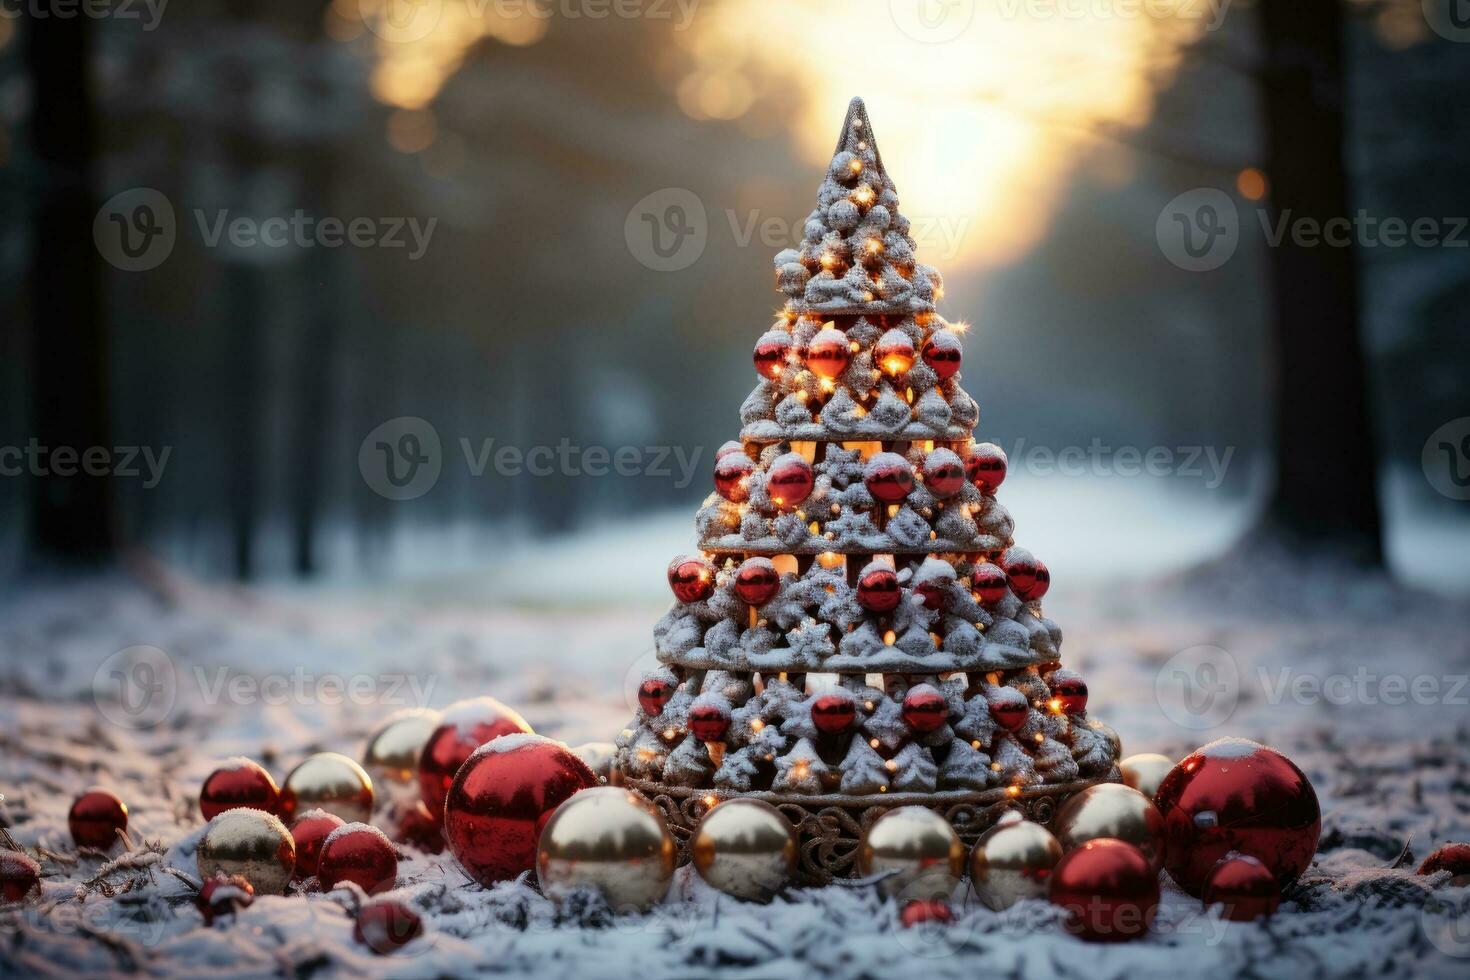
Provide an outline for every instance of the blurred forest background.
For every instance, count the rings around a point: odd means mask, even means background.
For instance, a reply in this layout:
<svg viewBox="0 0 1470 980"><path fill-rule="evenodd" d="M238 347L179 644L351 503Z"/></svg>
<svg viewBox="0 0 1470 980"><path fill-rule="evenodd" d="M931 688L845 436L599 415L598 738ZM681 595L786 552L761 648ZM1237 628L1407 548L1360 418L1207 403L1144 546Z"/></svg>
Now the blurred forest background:
<svg viewBox="0 0 1470 980"><path fill-rule="evenodd" d="M114 0L107 16L56 17L56 4L25 0L0 16L0 209L0 446L169 447L163 479L0 476L0 577L142 549L204 576L256 580L396 575L413 566L490 563L497 541L537 541L655 512L691 520L718 445L738 431L737 407L754 382L749 349L776 307L770 258L797 240L849 97L862 94L908 215L952 232L921 238L918 256L946 274L945 315L970 321L964 377L982 407L980 436L1013 446L1210 447L1235 451L1224 480L1161 478L1196 513L1249 514L1240 527L1466 589L1470 562L1416 543L1465 541L1466 504L1436 492L1420 467L1426 439L1470 408L1470 250L1460 247L1269 248L1256 214L1470 216L1470 20L1421 1L1180 0L1174 13L1126 16L1105 3L1078 17L1020 0L937 5L966 20L957 34L904 1L654 0L613 8L596 0L252 0L178 0L161 10ZM460 454L459 439L481 444L700 448L692 486L671 477L476 476ZM210 244L195 215L264 218L306 215L436 220L427 249ZM429 419L443 440L443 471L433 490L409 502L385 499L364 481L357 458L367 433L399 415ZM1240 211L1239 249L1219 269L1185 271L1160 248L1158 220L1170 200L1201 187L1223 190ZM103 202L137 187L161 191L175 212L176 243L157 268L128 272L104 260L91 233ZM663 188L689 188L705 207L708 239L698 260L673 273L647 268L624 236L634 205ZM1122 531L1133 540L1172 533L1143 507Z"/></svg>

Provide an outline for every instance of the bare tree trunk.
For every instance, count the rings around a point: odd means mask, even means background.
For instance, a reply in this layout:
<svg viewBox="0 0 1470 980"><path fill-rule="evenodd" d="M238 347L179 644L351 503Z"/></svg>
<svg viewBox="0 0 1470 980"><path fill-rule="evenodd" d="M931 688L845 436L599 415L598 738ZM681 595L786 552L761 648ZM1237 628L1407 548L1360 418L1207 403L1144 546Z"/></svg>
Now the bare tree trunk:
<svg viewBox="0 0 1470 980"><path fill-rule="evenodd" d="M1270 253L1278 379L1276 442L1277 482L1262 529L1310 552L1330 551L1367 565L1383 565L1375 446L1361 337L1356 250L1352 245L1295 245L1289 233ZM1260 13L1265 60L1264 97L1267 172L1271 185L1272 221L1311 219L1319 223L1352 217L1344 145L1344 13L1342 0L1263 0Z"/></svg>
<svg viewBox="0 0 1470 980"><path fill-rule="evenodd" d="M27 63L32 80L32 135L42 174L32 218L31 294L33 431L38 444L51 450L70 446L79 456L90 447L109 446L108 389L105 328L99 255L92 242L92 225L97 207L94 192L96 141L89 80L89 18L29 17L24 27ZM38 555L67 562L92 563L107 559L113 551L113 524L106 478L87 474L77 467L73 476L59 476L45 459L45 475L36 475L30 510L30 543Z"/></svg>

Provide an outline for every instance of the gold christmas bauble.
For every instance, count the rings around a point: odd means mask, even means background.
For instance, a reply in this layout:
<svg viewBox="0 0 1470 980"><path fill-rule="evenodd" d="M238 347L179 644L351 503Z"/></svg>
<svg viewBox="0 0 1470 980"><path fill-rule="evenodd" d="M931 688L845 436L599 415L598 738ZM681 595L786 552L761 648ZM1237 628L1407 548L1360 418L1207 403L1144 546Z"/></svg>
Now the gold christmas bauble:
<svg viewBox="0 0 1470 980"><path fill-rule="evenodd" d="M693 834L690 847L695 868L704 880L721 891L743 900L767 902L788 882L796 867L798 852L797 836L789 821L771 804L759 800L737 798L720 803L705 814Z"/></svg>
<svg viewBox="0 0 1470 980"><path fill-rule="evenodd" d="M1052 870L1063 855L1062 846L1051 832L1039 824L1023 819L1012 810L978 840L971 854L969 866L972 885L981 901L991 909L1001 911L1026 898L1045 898L1048 893Z"/></svg>
<svg viewBox="0 0 1470 980"><path fill-rule="evenodd" d="M1131 756L1121 762L1119 767L1125 785L1134 788L1152 800L1164 778L1177 764L1168 757L1157 753L1143 753Z"/></svg>
<svg viewBox="0 0 1470 980"><path fill-rule="evenodd" d="M648 801L632 791L616 787L598 787L581 790L558 807L540 833L536 870L544 894L558 904L579 889L589 888L600 893L614 912L645 911L666 895L677 859L677 847L660 812Z"/></svg>
<svg viewBox="0 0 1470 980"><path fill-rule="evenodd" d="M419 758L425 743L439 723L441 713L428 709L405 709L390 716L370 735L363 753L362 764L374 783L375 790L379 796L393 797L395 801L410 802L419 798L418 775Z"/></svg>
<svg viewBox="0 0 1470 980"><path fill-rule="evenodd" d="M279 813L288 822L298 815L312 809L322 809L337 816L347 823L369 822L373 810L374 794L372 779L357 762L339 753L324 752L314 754L296 766L288 775L282 785L279 800Z"/></svg>
<svg viewBox="0 0 1470 980"><path fill-rule="evenodd" d="M611 742L589 742L574 747L570 750L577 756L596 774L601 778L610 782L617 747Z"/></svg>
<svg viewBox="0 0 1470 980"><path fill-rule="evenodd" d="M922 806L904 806L885 812L864 833L858 849L857 862L862 877L885 875L878 885L883 894L906 899L944 899L951 894L963 870L965 849L956 832L942 816Z"/></svg>
<svg viewBox="0 0 1470 980"><path fill-rule="evenodd" d="M1118 783L1102 783L1086 788L1069 799L1057 812L1052 822L1052 831L1067 852L1089 841L1101 838L1116 838L1135 845L1157 869L1161 865L1164 841L1164 819L1151 800L1135 789Z"/></svg>
<svg viewBox="0 0 1470 980"><path fill-rule="evenodd" d="M224 811L213 818L205 828L198 843L196 859L201 879L207 882L220 872L245 877L259 894L282 894L291 879L296 859L293 836L279 818L262 810L241 807Z"/></svg>

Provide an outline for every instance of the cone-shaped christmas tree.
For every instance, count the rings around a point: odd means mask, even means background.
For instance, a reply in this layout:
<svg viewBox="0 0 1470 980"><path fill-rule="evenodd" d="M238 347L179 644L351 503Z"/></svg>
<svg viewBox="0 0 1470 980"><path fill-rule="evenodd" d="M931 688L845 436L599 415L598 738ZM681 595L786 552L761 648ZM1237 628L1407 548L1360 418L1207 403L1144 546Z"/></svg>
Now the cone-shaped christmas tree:
<svg viewBox="0 0 1470 980"><path fill-rule="evenodd" d="M643 679L638 715L619 740L618 766L625 780L659 802L682 840L703 811L723 797L751 794L777 803L803 832L803 876L813 881L848 872L861 829L892 805L920 803L945 813L969 841L1010 805L1045 821L1060 797L1100 779L1116 779L1117 737L1086 717L1086 685L1059 664L1060 630L1040 609L1051 578L1044 564L1013 543L1013 521L994 495L1006 473L1006 457L999 447L971 439L979 408L960 386L961 331L934 312L943 287L938 272L920 262L860 100L853 101L800 248L776 256L777 287L788 297L775 327L758 338L754 358L761 380L741 408L742 438L718 451L712 493L696 518L702 554L676 559L668 572L677 602L654 630L661 668Z"/></svg>

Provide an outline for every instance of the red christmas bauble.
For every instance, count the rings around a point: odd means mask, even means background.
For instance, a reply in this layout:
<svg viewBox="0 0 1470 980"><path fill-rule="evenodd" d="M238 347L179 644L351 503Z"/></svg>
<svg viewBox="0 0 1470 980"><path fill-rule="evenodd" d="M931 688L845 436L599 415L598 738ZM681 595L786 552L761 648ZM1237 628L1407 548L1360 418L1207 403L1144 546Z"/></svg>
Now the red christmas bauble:
<svg viewBox="0 0 1470 980"><path fill-rule="evenodd" d="M74 802L68 814L69 828L76 846L105 850L109 849L118 841L120 833L126 831L128 823L128 811L126 805L114 794L106 790L94 788L80 795Z"/></svg>
<svg viewBox="0 0 1470 980"><path fill-rule="evenodd" d="M733 453L744 453L744 448L741 442L734 440L728 440L717 449L714 458L718 461Z"/></svg>
<svg viewBox="0 0 1470 980"><path fill-rule="evenodd" d="M972 446L966 458L966 473L971 482L984 492L993 494L1003 482L1007 474L1008 460L1006 454L1000 447L992 443L980 443Z"/></svg>
<svg viewBox="0 0 1470 980"><path fill-rule="evenodd" d="M1280 904L1281 893L1274 874L1259 860L1247 855L1232 855L1221 861L1212 871L1206 883L1203 898L1205 906L1222 905L1224 918L1234 921L1250 921L1272 915Z"/></svg>
<svg viewBox="0 0 1470 980"><path fill-rule="evenodd" d="M829 735L842 735L852 731L856 718L856 705L851 697L840 694L825 694L819 696L812 702L811 717L814 726L819 732Z"/></svg>
<svg viewBox="0 0 1470 980"><path fill-rule="evenodd" d="M295 844L296 858L293 878L298 881L317 875L322 845L330 834L346 823L341 818L323 809L314 809L301 814L291 825L290 830Z"/></svg>
<svg viewBox="0 0 1470 980"><path fill-rule="evenodd" d="M926 457L923 470L925 485L934 496L942 499L951 496L962 488L966 481L965 465L956 454L946 449L936 449Z"/></svg>
<svg viewBox="0 0 1470 980"><path fill-rule="evenodd" d="M902 591L895 571L888 568L876 568L863 573L858 582L856 590L858 603L872 612L885 613L897 607L902 597Z"/></svg>
<svg viewBox="0 0 1470 980"><path fill-rule="evenodd" d="M534 866L540 831L556 807L580 790L599 785L598 777L566 747L542 736L520 735L498 739L478 749L458 772L446 799L445 830L450 849L469 874L484 885L513 878Z"/></svg>
<svg viewBox="0 0 1470 980"><path fill-rule="evenodd" d="M1070 715L1079 714L1085 711L1088 699L1088 689L1085 681L1079 676L1069 671L1061 671L1053 675L1050 686L1052 697L1059 701L1062 712Z"/></svg>
<svg viewBox="0 0 1470 980"><path fill-rule="evenodd" d="M942 694L931 685L921 684L910 690L902 703L901 713L904 723L912 730L921 734L926 734L936 731L946 723L948 716L948 706Z"/></svg>
<svg viewBox="0 0 1470 980"><path fill-rule="evenodd" d="M641 709L649 716L660 715L676 689L676 684L667 678L655 675L644 678L639 687L637 696Z"/></svg>
<svg viewBox="0 0 1470 980"><path fill-rule="evenodd" d="M864 470L864 484L875 500L885 504L894 504L904 500L913 488L913 473L908 461L896 453L884 452L873 455Z"/></svg>
<svg viewBox="0 0 1470 980"><path fill-rule="evenodd" d="M532 729L518 713L489 696L453 703L442 715L440 724L426 742L419 759L419 781L422 799L434 818L442 818L444 796L459 767L480 745L507 734L529 733Z"/></svg>
<svg viewBox="0 0 1470 980"><path fill-rule="evenodd" d="M1293 762L1271 748L1241 738L1223 738L1202 747L1181 761L1161 782L1154 801L1165 820L1165 867L1181 889L1200 897L1216 864L1232 851L1258 858L1275 876L1280 891L1306 870L1316 852L1321 823L1319 803L1309 780Z"/></svg>
<svg viewBox="0 0 1470 980"><path fill-rule="evenodd" d="M1016 594L1022 601L1029 602L1041 599L1049 590L1051 579L1049 570L1045 564L1039 560L1035 560L1034 572L1030 585L1017 587Z"/></svg>
<svg viewBox="0 0 1470 980"><path fill-rule="evenodd" d="M935 331L924 345L922 356L924 361L941 381L947 380L958 372L961 365L962 351L960 340L953 332L946 330Z"/></svg>
<svg viewBox="0 0 1470 980"><path fill-rule="evenodd" d="M1028 718L1029 706L1024 696L1016 692L1016 697L1011 697L999 695L988 700L989 713L999 726L1008 731L1014 732L1020 729ZM1001 691L1014 689L1005 688Z"/></svg>
<svg viewBox="0 0 1470 980"><path fill-rule="evenodd" d="M792 336L784 331L772 330L762 335L756 343L753 354L753 360L757 371L766 378L773 379L779 376L785 367L792 345Z"/></svg>
<svg viewBox="0 0 1470 980"><path fill-rule="evenodd" d="M401 902L390 900L378 900L363 904L358 913L354 928L354 938L380 955L391 953L424 934L424 928L421 916Z"/></svg>
<svg viewBox="0 0 1470 980"><path fill-rule="evenodd" d="M718 460L714 470L714 485L720 496L731 502L739 503L748 499L747 479L754 469L754 463L742 453L731 453Z"/></svg>
<svg viewBox="0 0 1470 980"><path fill-rule="evenodd" d="M737 596L745 603L755 606L763 605L776 595L780 587L780 576L773 562L766 558L756 557L744 561L736 572L734 587Z"/></svg>
<svg viewBox="0 0 1470 980"><path fill-rule="evenodd" d="M789 510L800 504L810 493L814 485L815 477L811 466L800 454L788 453L773 461L767 475L767 494L779 509Z"/></svg>
<svg viewBox="0 0 1470 980"><path fill-rule="evenodd" d="M949 904L942 900L911 900L904 905L900 914L900 921L903 927L908 928L934 923L951 923L955 919Z"/></svg>
<svg viewBox="0 0 1470 980"><path fill-rule="evenodd" d="M1039 563L1029 551L1023 548L1013 546L1003 550L998 562L1005 572L1012 590L1020 598L1024 593L1035 587L1038 576Z"/></svg>
<svg viewBox="0 0 1470 980"><path fill-rule="evenodd" d="M688 729L701 742L719 742L724 740L730 726L730 713L728 709L719 704L706 702L702 703L696 702L690 709L688 715Z"/></svg>
<svg viewBox="0 0 1470 980"><path fill-rule="evenodd" d="M421 801L416 801L414 805L405 809L399 816L394 839L429 854L441 854L445 845L442 825Z"/></svg>
<svg viewBox="0 0 1470 980"><path fill-rule="evenodd" d="M881 336L874 349L874 361L883 371L892 376L902 374L912 369L915 359L915 351L913 342L907 333L896 328L888 331Z"/></svg>
<svg viewBox="0 0 1470 980"><path fill-rule="evenodd" d="M948 607L950 599L950 579L931 579L914 584L914 593L921 598L924 606L932 610L942 610Z"/></svg>
<svg viewBox="0 0 1470 980"><path fill-rule="evenodd" d="M1470 882L1470 844L1456 842L1444 845L1431 853L1420 866L1417 873L1421 875L1427 875L1442 871L1449 871L1452 875L1451 884L1461 884Z"/></svg>
<svg viewBox="0 0 1470 980"><path fill-rule="evenodd" d="M850 342L844 333L831 327L820 331L813 337L807 348L805 359L806 367L817 376L834 380L847 368L851 355Z"/></svg>
<svg viewBox="0 0 1470 980"><path fill-rule="evenodd" d="M323 890L330 890L345 882L355 883L369 894L384 888L392 887L397 877L397 854L387 836L378 828L362 823L343 824L330 833L321 846L317 876Z"/></svg>
<svg viewBox="0 0 1470 980"><path fill-rule="evenodd" d="M987 563L975 565L970 577L972 591L981 603L990 605L1001 601L1009 591L1009 584L1005 572L998 565Z"/></svg>
<svg viewBox="0 0 1470 980"><path fill-rule="evenodd" d="M0 898L7 904L21 901L33 891L39 888L40 874L40 866L34 859L20 852L6 849L0 849Z"/></svg>
<svg viewBox="0 0 1470 980"><path fill-rule="evenodd" d="M274 813L278 808L279 790L272 776L256 762L242 758L215 770L206 778L200 790L199 803L201 813L206 822L221 812L238 807L247 807Z"/></svg>
<svg viewBox="0 0 1470 980"><path fill-rule="evenodd" d="M1050 901L1068 912L1067 930L1086 940L1108 942L1132 940L1146 933L1156 914L1160 893L1157 873L1142 851L1134 845L1114 838L1099 838L1085 843L1064 855L1052 871L1049 895Z"/></svg>
<svg viewBox="0 0 1470 980"><path fill-rule="evenodd" d="M715 587L715 571L712 565L704 558L687 556L674 559L668 569L668 581L677 600L682 603L690 603L706 600L713 595Z"/></svg>
<svg viewBox="0 0 1470 980"><path fill-rule="evenodd" d="M252 904L254 899L254 887L243 875L228 875L219 871L215 876L206 880L196 896L195 903L202 916L206 926L212 925L219 918L234 914Z"/></svg>

